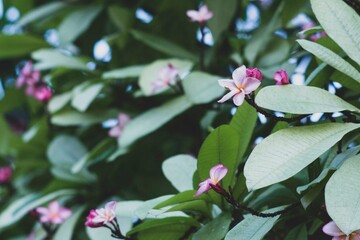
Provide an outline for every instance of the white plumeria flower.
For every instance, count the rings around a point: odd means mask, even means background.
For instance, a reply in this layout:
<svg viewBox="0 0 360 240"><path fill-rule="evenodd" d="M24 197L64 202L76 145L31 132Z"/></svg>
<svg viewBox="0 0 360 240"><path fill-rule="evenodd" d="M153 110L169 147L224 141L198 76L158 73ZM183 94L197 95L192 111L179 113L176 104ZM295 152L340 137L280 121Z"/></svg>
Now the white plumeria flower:
<svg viewBox="0 0 360 240"><path fill-rule="evenodd" d="M187 11L187 15L191 20L192 21L196 22L203 23L207 21L213 17L213 13L210 11L209 11L207 6L206 5L202 5L199 9L198 11L194 10L189 10Z"/></svg>
<svg viewBox="0 0 360 240"><path fill-rule="evenodd" d="M259 79L252 77L248 77L247 74L246 68L244 65L234 70L232 74L232 80L230 79L224 79L218 80L220 86L224 87L226 89L231 91L224 96L217 102L222 103L228 100L233 97L233 101L236 106L240 106L243 102L246 94L250 94L254 91L260 86L261 82Z"/></svg>
<svg viewBox="0 0 360 240"><path fill-rule="evenodd" d="M96 224L97 223L107 224L108 223L113 221L116 216L115 210L116 208L116 204L118 204L114 201L110 201L112 202L107 203L104 208L97 209L95 210L97 215L93 218L92 217L92 222Z"/></svg>

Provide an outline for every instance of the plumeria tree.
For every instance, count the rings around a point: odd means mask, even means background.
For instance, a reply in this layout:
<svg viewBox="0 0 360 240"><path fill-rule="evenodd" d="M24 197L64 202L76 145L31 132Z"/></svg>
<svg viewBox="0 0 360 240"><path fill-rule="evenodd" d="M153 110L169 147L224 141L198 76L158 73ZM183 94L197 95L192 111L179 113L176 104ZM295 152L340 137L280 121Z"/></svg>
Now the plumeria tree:
<svg viewBox="0 0 360 240"><path fill-rule="evenodd" d="M25 1L1 0L0 5L0 68L0 239L57 240L85 239L168 240L247 240L268 239L275 240L316 239L351 240L360 239L360 134L360 3L356 0L310 0L306 1L278 0L130 1L100 0L50 1L29 0Z"/></svg>

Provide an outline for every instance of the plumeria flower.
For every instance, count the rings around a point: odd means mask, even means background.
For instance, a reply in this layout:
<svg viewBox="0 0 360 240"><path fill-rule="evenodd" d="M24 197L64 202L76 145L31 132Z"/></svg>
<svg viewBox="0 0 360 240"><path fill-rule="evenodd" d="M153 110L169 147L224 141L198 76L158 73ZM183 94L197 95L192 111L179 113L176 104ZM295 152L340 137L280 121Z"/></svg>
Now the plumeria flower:
<svg viewBox="0 0 360 240"><path fill-rule="evenodd" d="M232 80L228 79L224 79L218 80L220 86L224 87L226 89L231 91L224 96L217 102L222 103L228 100L233 97L233 101L235 105L239 106L243 103L246 94L249 94L256 90L260 85L262 76L261 72L257 68L256 70L252 69L247 70L244 65L234 70L232 74ZM247 72L250 74L248 76Z"/></svg>
<svg viewBox="0 0 360 240"><path fill-rule="evenodd" d="M9 182L12 176L12 168L7 166L5 167L0 167L0 184L3 183Z"/></svg>
<svg viewBox="0 0 360 240"><path fill-rule="evenodd" d="M349 235L347 235L340 230L334 221L332 221L323 226L323 232L328 235L333 237L332 240L360 240L360 230L354 232Z"/></svg>
<svg viewBox="0 0 360 240"><path fill-rule="evenodd" d="M217 186L221 179L222 180L224 178L228 171L228 169L221 164L219 164L211 168L210 173L210 177L199 184L199 188L195 195L193 196L195 197L199 196L199 195L208 191L212 188L211 185Z"/></svg>
<svg viewBox="0 0 360 240"><path fill-rule="evenodd" d="M72 215L72 211L69 209L60 206L58 202L54 201L49 204L48 208L44 207L37 207L36 210L37 213L40 214L40 219L39 219L41 223L45 223L60 224L62 223Z"/></svg>
<svg viewBox="0 0 360 240"><path fill-rule="evenodd" d="M16 86L19 88L25 85L33 85L39 82L40 82L41 75L40 71L34 71L33 69L32 62L30 61L28 61L21 70L19 75L16 81Z"/></svg>
<svg viewBox="0 0 360 240"><path fill-rule="evenodd" d="M206 5L202 5L199 9L198 11L194 10L189 10L187 11L187 15L190 19L191 21L198 22L201 24L205 23L207 21L213 17L213 13L210 11L209 11L207 6Z"/></svg>
<svg viewBox="0 0 360 240"><path fill-rule="evenodd" d="M131 120L130 116L124 113L120 113L118 116L118 124L112 128L110 130L108 133L110 137L119 138L121 135L125 127Z"/></svg>
<svg viewBox="0 0 360 240"><path fill-rule="evenodd" d="M43 102L47 102L51 99L52 95L52 91L48 86L44 85L40 85L35 88L34 94L33 96L39 101Z"/></svg>
<svg viewBox="0 0 360 240"><path fill-rule="evenodd" d="M87 215L87 220L85 223L86 226L93 228L101 227L102 226L113 221L116 217L116 215L115 211L117 203L114 201L110 201L112 202L108 202L105 206L105 208L95 209L97 210L91 210L88 216Z"/></svg>
<svg viewBox="0 0 360 240"><path fill-rule="evenodd" d="M276 80L276 85L286 85L290 83L289 78L287 72L283 69L280 70L276 72L275 71L274 77L275 82Z"/></svg>
<svg viewBox="0 0 360 240"><path fill-rule="evenodd" d="M171 64L168 64L168 65L160 69L157 76L157 79L151 83L152 85L152 92L154 93L158 92L167 87L175 84L177 80L177 77L179 73L180 72L178 68L177 68Z"/></svg>
<svg viewBox="0 0 360 240"><path fill-rule="evenodd" d="M263 76L261 72L258 68L247 68L246 71L246 76L248 77L252 77L258 79L260 81L262 80Z"/></svg>

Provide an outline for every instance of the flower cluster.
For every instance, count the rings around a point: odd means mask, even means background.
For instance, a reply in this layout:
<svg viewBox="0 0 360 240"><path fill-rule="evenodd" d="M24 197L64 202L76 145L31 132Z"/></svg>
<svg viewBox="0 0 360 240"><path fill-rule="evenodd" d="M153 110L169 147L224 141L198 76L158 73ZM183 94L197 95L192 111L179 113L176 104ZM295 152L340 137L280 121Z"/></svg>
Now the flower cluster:
<svg viewBox="0 0 360 240"><path fill-rule="evenodd" d="M201 24L203 24L207 21L213 17L213 13L210 11L209 11L207 6L206 5L202 5L199 9L198 11L194 10L188 10L186 14L190 19L191 21L198 22Z"/></svg>
<svg viewBox="0 0 360 240"><path fill-rule="evenodd" d="M323 232L328 235L333 237L332 240L360 240L360 230L354 232L349 235L347 235L341 231L334 221L332 221L323 226Z"/></svg>
<svg viewBox="0 0 360 240"><path fill-rule="evenodd" d="M118 121L117 125L113 127L109 130L108 134L110 137L119 138L121 135L125 127L131 120L130 116L124 113L120 113L118 116Z"/></svg>
<svg viewBox="0 0 360 240"><path fill-rule="evenodd" d="M166 88L167 87L175 85L177 81L180 70L171 64L169 64L166 66L161 68L158 73L157 75L157 79L151 83L152 85L152 91L154 94Z"/></svg>
<svg viewBox="0 0 360 240"><path fill-rule="evenodd" d="M62 207L60 205L57 201L53 201L48 205L47 209L46 207L38 207L37 206L36 211L39 215L39 221L42 223L50 223L56 225L60 224L62 223L72 215L72 211L68 208Z"/></svg>
<svg viewBox="0 0 360 240"><path fill-rule="evenodd" d="M19 75L16 81L16 85L19 89L20 88L24 86L27 87L25 91L27 95L32 96L37 100L42 102L46 102L49 101L52 96L52 92L50 88L41 80L41 75L40 71L33 70L33 67L32 62L28 61L21 70Z"/></svg>
<svg viewBox="0 0 360 240"><path fill-rule="evenodd" d="M210 173L210 177L199 184L199 188L195 195L193 196L195 197L199 196L199 195L208 191L214 187L217 187L219 182L225 177L228 171L228 169L221 164L219 164L211 168Z"/></svg>
<svg viewBox="0 0 360 240"><path fill-rule="evenodd" d="M7 166L5 167L0 167L0 184L4 183L9 182L12 176L12 174L13 172L11 167Z"/></svg>
<svg viewBox="0 0 360 240"><path fill-rule="evenodd" d="M233 101L236 106L240 106L245 99L245 95L250 94L256 90L260 86L263 76L261 72L258 68L246 68L246 66L242 65L243 66L236 68L232 74L232 79L222 79L218 80L219 85L230 91L217 102L222 103L233 97ZM290 83L289 78L285 70L282 69L276 72L274 76L274 80L276 81L276 85L285 85Z"/></svg>

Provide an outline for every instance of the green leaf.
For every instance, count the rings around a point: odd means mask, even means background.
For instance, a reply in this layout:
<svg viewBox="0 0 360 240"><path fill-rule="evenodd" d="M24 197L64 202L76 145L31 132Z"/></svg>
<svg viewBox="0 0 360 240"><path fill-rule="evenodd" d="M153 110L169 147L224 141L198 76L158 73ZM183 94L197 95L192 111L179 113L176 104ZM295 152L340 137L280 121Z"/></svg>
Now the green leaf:
<svg viewBox="0 0 360 240"><path fill-rule="evenodd" d="M233 186L235 182L235 173L237 169L238 163L238 148L240 139L236 130L232 127L228 125L222 125L214 130L205 140L201 148L199 153L197 166L199 175L201 180L202 181L209 178L210 169L216 165L221 163L228 168L228 173L221 182L221 185L226 188L229 186ZM215 203L219 204L221 199L218 194L213 191L210 191L209 194Z"/></svg>
<svg viewBox="0 0 360 240"><path fill-rule="evenodd" d="M182 58L187 59L194 61L197 61L198 59L194 54L179 46L165 39L150 34L135 30L131 30L132 35L136 40L140 41L156 50L157 50L166 54L172 57Z"/></svg>
<svg viewBox="0 0 360 240"><path fill-rule="evenodd" d="M135 66L131 66L118 69L116 69L106 72L103 73L102 78L104 79L108 79L115 78L115 79L132 78L139 77L142 71L144 70L145 66L146 65L137 65Z"/></svg>
<svg viewBox="0 0 360 240"><path fill-rule="evenodd" d="M228 212L221 214L211 221L205 225L200 228L192 237L192 240L221 240L224 238L228 231L232 218L231 214Z"/></svg>
<svg viewBox="0 0 360 240"><path fill-rule="evenodd" d="M14 58L21 57L25 55L27 55L36 50L42 48L46 48L50 46L46 43L46 42L39 38L31 35L26 34L22 35L6 35L0 34L0 59Z"/></svg>
<svg viewBox="0 0 360 240"><path fill-rule="evenodd" d="M96 83L98 84L93 84L89 86L84 89L79 93L73 96L71 103L72 106L76 109L81 112L85 112L93 101L94 101L105 85L102 83Z"/></svg>
<svg viewBox="0 0 360 240"><path fill-rule="evenodd" d="M360 82L360 75L359 71L346 61L338 55L327 48L322 46L319 44L306 40L297 40L297 41L301 46L303 48L307 51L311 53L324 62L336 69L351 77L355 80L359 82Z"/></svg>
<svg viewBox="0 0 360 240"><path fill-rule="evenodd" d="M125 126L124 130L119 140L119 145L121 148L125 148L132 144L138 139L156 130L169 121L178 115L186 110L191 107L191 103L187 99L185 96L181 96L174 99L160 106L147 111L143 113L135 118Z"/></svg>
<svg viewBox="0 0 360 240"><path fill-rule="evenodd" d="M111 110L105 110L89 111L85 113L80 113L76 111L70 111L72 110L59 112L55 114L51 117L51 121L54 125L63 126L78 126L78 125L82 126L94 124L99 123L105 120L110 118L114 118L118 115L118 111L109 109Z"/></svg>
<svg viewBox="0 0 360 240"><path fill-rule="evenodd" d="M66 92L61 94L53 96L47 106L49 112L52 113L56 112L60 110L67 105L70 101L72 97L72 92Z"/></svg>
<svg viewBox="0 0 360 240"><path fill-rule="evenodd" d="M81 207L74 211L72 215L69 219L68 219L62 224L60 226L57 230L54 236L53 235L53 240L71 240L72 238L73 233L75 229L76 224L85 208L86 207Z"/></svg>
<svg viewBox="0 0 360 240"><path fill-rule="evenodd" d="M242 160L244 156L249 144L252 137L253 132L256 125L256 122L258 115L255 109L252 107L246 102L244 102L237 110L230 123L230 127L231 126L235 128L239 134L239 139L240 137L241 141L239 141L238 151L238 155L237 160L239 164Z"/></svg>
<svg viewBox="0 0 360 240"><path fill-rule="evenodd" d="M123 32L127 32L131 24L132 18L133 20L132 12L125 8L122 8L116 5L112 5L108 7L108 14L110 18L116 27Z"/></svg>
<svg viewBox="0 0 360 240"><path fill-rule="evenodd" d="M257 95L256 94L255 102L261 107L275 111L278 111L296 114L306 114L322 112L335 112L347 110L355 112L360 112L360 109L359 109L325 90L316 87L295 85L285 85L283 86L269 86L261 89Z"/></svg>
<svg viewBox="0 0 360 240"><path fill-rule="evenodd" d="M348 5L343 1L339 0L329 0L325 1L319 0L311 0L311 5L315 15L319 22L326 32L347 54L351 58L355 61L360 65L360 18L356 11Z"/></svg>
<svg viewBox="0 0 360 240"><path fill-rule="evenodd" d="M66 2L62 2L58 1L57 2L53 2L45 4L42 5L36 8L35 8L24 15L15 25L16 28L20 28L28 24L38 20L42 20L47 17L52 16L57 13L61 11L63 9L68 6Z"/></svg>
<svg viewBox="0 0 360 240"><path fill-rule="evenodd" d="M187 61L183 60L173 59L168 59L164 60L158 60L150 64L144 68L140 75L139 82L140 87L143 92L146 96L153 95L153 88L152 83L158 79L159 71L170 64L177 68L179 71L179 76L181 76L185 74L190 71L193 65L192 62ZM171 87L166 88L167 89Z"/></svg>
<svg viewBox="0 0 360 240"><path fill-rule="evenodd" d="M38 70L46 70L54 68L62 67L79 70L90 71L84 62L78 58L65 55L56 50L50 50L42 49L32 53L32 58L40 62L34 65L34 68Z"/></svg>
<svg viewBox="0 0 360 240"><path fill-rule="evenodd" d="M306 224L301 224L290 230L288 234L284 240L307 240L308 238L308 236Z"/></svg>
<svg viewBox="0 0 360 240"><path fill-rule="evenodd" d="M336 224L344 233L348 235L354 231L360 229L360 193L358 190L360 187L360 154L346 160L339 170L335 172L328 182L325 189L325 202L327 211Z"/></svg>
<svg viewBox="0 0 360 240"><path fill-rule="evenodd" d="M259 240L263 238L271 229L275 225L276 221L280 218L280 215L274 217L264 218L251 215L246 215L244 220L243 220L228 232L224 240ZM271 209L264 212L274 212L283 209L283 207L279 207Z"/></svg>
<svg viewBox="0 0 360 240"><path fill-rule="evenodd" d="M228 29L231 22L232 21L237 8L237 0L217 1L219 0L206 0L207 5L210 11L213 12L213 16L207 23L210 29L216 43L218 41L222 33Z"/></svg>
<svg viewBox="0 0 360 240"><path fill-rule="evenodd" d="M187 155L181 154L183 155L177 155L167 159L163 162L162 166L162 170L165 176L178 191L180 192L193 189L192 184L192 179L193 175L196 170L197 161L193 156Z"/></svg>
<svg viewBox="0 0 360 240"><path fill-rule="evenodd" d="M71 43L74 41L83 33L88 29L93 21L98 15L102 9L102 5L93 5L89 6L84 6L68 15L61 23L58 30L60 38L61 44L64 45Z"/></svg>
<svg viewBox="0 0 360 240"><path fill-rule="evenodd" d="M136 216L140 218L141 220L145 219L148 215L150 210L152 209L160 203L172 197L174 195L167 195L159 197L149 200L148 200L142 203L135 211Z"/></svg>
<svg viewBox="0 0 360 240"><path fill-rule="evenodd" d="M310 126L296 127L280 130L266 138L258 145L255 148L250 155L245 165L244 172L246 178L248 190L256 190L287 179L296 174L312 162L336 143L347 133L360 127L360 124L344 123L326 123L324 124L318 124Z"/></svg>
<svg viewBox="0 0 360 240"><path fill-rule="evenodd" d="M188 191L181 192L174 196L170 198L169 198L155 206L154 208L158 209L161 208L168 206L186 202L188 202L196 200L208 200L208 196L204 194L194 198L194 194L197 192L194 190L186 190Z"/></svg>
<svg viewBox="0 0 360 240"><path fill-rule="evenodd" d="M68 196L72 196L75 194L75 190L66 189L54 192L47 195L41 196L38 194L32 193L34 194L28 194L12 202L9 206L2 210L0 217L0 229L7 227L13 224L19 220L27 214L31 210L35 208L52 200L57 199L61 197Z"/></svg>
<svg viewBox="0 0 360 240"><path fill-rule="evenodd" d="M218 81L221 77L214 76L206 73L198 72L193 72L186 76L182 83L185 93L185 94L190 101L195 104L201 104L208 103L219 97L223 94L224 90L219 86Z"/></svg>
<svg viewBox="0 0 360 240"><path fill-rule="evenodd" d="M335 71L330 77L333 81L337 81L338 82L350 90L351 90L355 91L360 92L360 82L354 80L350 77L343 73L339 71Z"/></svg>

